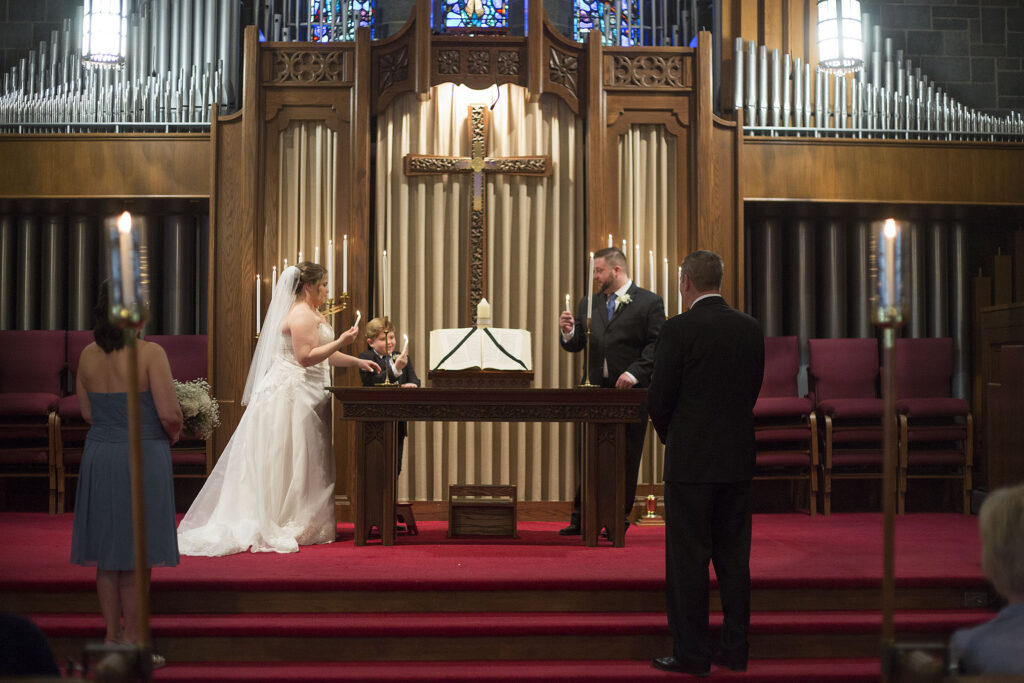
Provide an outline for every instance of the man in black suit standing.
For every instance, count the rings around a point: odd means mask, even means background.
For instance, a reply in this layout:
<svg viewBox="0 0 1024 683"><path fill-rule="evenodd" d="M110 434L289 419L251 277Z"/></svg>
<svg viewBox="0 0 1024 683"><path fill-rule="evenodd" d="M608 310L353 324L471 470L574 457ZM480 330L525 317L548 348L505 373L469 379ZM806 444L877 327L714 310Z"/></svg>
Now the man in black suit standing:
<svg viewBox="0 0 1024 683"><path fill-rule="evenodd" d="M673 655L652 661L658 669L702 676L709 675L711 662L739 672L746 670L749 650L751 509L750 484L754 474L755 450L753 407L759 393L764 371L764 337L757 320L729 306L720 293L723 271L722 259L712 251L696 251L683 260L680 290L688 311L667 321L658 341L648 402L651 420L666 447L664 472L666 516L666 597L669 626L674 640ZM724 619L719 647L713 652L709 635L709 561L713 562L719 586Z"/></svg>
<svg viewBox="0 0 1024 683"><path fill-rule="evenodd" d="M650 382L655 346L660 330L665 321L665 311L662 298L651 291L636 286L627 275L625 255L614 246L599 250L594 256L594 304L591 324L590 357L586 359L590 382L605 388L625 389L647 386ZM625 513L627 517L633 507L648 418L645 410L641 420L626 427ZM586 348L586 321L589 303L585 296L578 305L576 318L568 310L560 314L561 345L566 351L579 352ZM570 525L559 532L563 535L580 535L580 490L577 486Z"/></svg>

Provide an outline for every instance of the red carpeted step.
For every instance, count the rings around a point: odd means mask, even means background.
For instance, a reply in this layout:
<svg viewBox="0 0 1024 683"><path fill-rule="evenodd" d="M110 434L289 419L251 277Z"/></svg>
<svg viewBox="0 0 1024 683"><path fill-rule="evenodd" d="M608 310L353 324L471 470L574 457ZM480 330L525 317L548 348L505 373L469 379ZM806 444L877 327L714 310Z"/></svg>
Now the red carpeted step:
<svg viewBox="0 0 1024 683"><path fill-rule="evenodd" d="M648 661L616 660L612 661L418 662L282 663L259 664L243 663L173 664L155 673L155 681L185 683L207 681L214 683L249 683L255 680L272 680L282 683L307 683L313 681L364 681L372 683L413 683L440 680L471 683L545 683L556 680L562 683L606 683L628 681L680 680L679 675L655 670ZM831 658L814 660L752 660L746 674L713 668L714 681L742 681L752 683L789 683L814 680L823 683L847 683L874 682L879 679L879 661L871 658Z"/></svg>
<svg viewBox="0 0 1024 683"><path fill-rule="evenodd" d="M668 634L665 614L654 613L384 613L380 614L243 614L221 615L155 615L150 619L154 638L227 636L234 637L274 636L293 637L413 637L423 635L434 637L535 636L570 634L579 636L608 635ZM881 627L881 614L873 611L847 611L843 612L755 612L751 618L751 634L788 633L812 633L821 634L877 632ZM990 610L899 611L893 616L897 631L920 633L946 633L990 619L995 613ZM103 622L98 614L45 614L31 617L49 637L92 637L102 632ZM712 627L721 625L721 615L715 612L711 618Z"/></svg>

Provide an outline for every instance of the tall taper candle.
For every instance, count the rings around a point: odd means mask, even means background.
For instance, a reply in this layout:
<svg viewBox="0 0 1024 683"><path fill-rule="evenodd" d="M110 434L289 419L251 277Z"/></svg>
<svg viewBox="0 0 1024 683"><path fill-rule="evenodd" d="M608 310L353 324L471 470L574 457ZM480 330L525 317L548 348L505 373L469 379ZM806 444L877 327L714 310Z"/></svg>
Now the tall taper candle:
<svg viewBox="0 0 1024 683"><path fill-rule="evenodd" d="M571 306L570 295L566 292L565 299L565 309L563 310L571 312L572 311Z"/></svg>
<svg viewBox="0 0 1024 683"><path fill-rule="evenodd" d="M349 244L348 235L343 235L343 255L342 278L342 293L347 295L348 291L347 277L348 271L348 248Z"/></svg>
<svg viewBox="0 0 1024 683"><path fill-rule="evenodd" d="M122 291L121 296L122 305L126 308L132 307L135 303L135 289L133 264L132 223L130 212L125 211L121 215L117 223L119 234L119 249Z"/></svg>
<svg viewBox="0 0 1024 683"><path fill-rule="evenodd" d="M314 263L320 263L320 250L319 245L315 245L314 258Z"/></svg>
<svg viewBox="0 0 1024 683"><path fill-rule="evenodd" d="M622 244L621 251L624 257L628 256L627 255L627 240L623 239Z"/></svg>
<svg viewBox="0 0 1024 683"><path fill-rule="evenodd" d="M656 281L655 274L654 257L653 250L649 250L649 278L648 287L651 291L655 291Z"/></svg>
<svg viewBox="0 0 1024 683"><path fill-rule="evenodd" d="M641 267L639 263L640 255L640 247L638 243L634 245L634 263L633 268L634 278L634 283L639 286L639 274L641 270Z"/></svg>
<svg viewBox="0 0 1024 683"><path fill-rule="evenodd" d="M896 298L896 256L895 241L898 234L898 229L893 219L887 219L884 226L885 250L884 264L885 268L885 275L882 292L880 294L882 308L887 310L895 307L897 303Z"/></svg>
<svg viewBox="0 0 1024 683"><path fill-rule="evenodd" d="M587 316L588 324L593 315L593 295L594 273L594 253L590 251L588 287L588 309Z"/></svg>
<svg viewBox="0 0 1024 683"><path fill-rule="evenodd" d="M303 260L302 250L298 250L298 257L296 263L297 264L301 264Z"/></svg>
<svg viewBox="0 0 1024 683"><path fill-rule="evenodd" d="M329 298L333 304L334 296L335 278L336 276L334 270L334 253L333 240L328 239L327 256L327 267L329 287Z"/></svg>
<svg viewBox="0 0 1024 683"><path fill-rule="evenodd" d="M613 238L612 234L608 234L608 242L607 246L610 248L613 247Z"/></svg>
<svg viewBox="0 0 1024 683"><path fill-rule="evenodd" d="M273 292L276 288L277 278L277 267L276 265L272 267L272 285L271 294L273 297Z"/></svg>
<svg viewBox="0 0 1024 683"><path fill-rule="evenodd" d="M408 345L408 336L407 334L403 334L403 346L401 352L403 356L406 352Z"/></svg>
<svg viewBox="0 0 1024 683"><path fill-rule="evenodd" d="M669 267L668 258L664 256L663 261L662 286L663 284L663 299L667 301L670 291L668 285L668 277ZM666 316L668 311L667 304L665 304Z"/></svg>
<svg viewBox="0 0 1024 683"><path fill-rule="evenodd" d="M255 321L256 334L259 335L261 330L261 277L259 273L255 277L255 284L256 290L255 294L256 298Z"/></svg>
<svg viewBox="0 0 1024 683"><path fill-rule="evenodd" d="M381 274L382 290L382 314L385 319L389 318L388 295L388 262L387 251L383 249L382 258L382 270Z"/></svg>
<svg viewBox="0 0 1024 683"><path fill-rule="evenodd" d="M677 295L677 313L683 313L682 292L681 290L683 277L682 272L682 268L680 265L678 268Z"/></svg>

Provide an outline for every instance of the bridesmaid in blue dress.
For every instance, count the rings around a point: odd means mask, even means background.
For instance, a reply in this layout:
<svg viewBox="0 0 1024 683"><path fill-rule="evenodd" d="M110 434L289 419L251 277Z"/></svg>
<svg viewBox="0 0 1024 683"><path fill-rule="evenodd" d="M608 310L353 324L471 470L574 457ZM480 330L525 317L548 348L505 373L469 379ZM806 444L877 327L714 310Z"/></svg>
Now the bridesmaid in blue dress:
<svg viewBox="0 0 1024 683"><path fill-rule="evenodd" d="M97 592L106 627L106 642L138 645L138 605L135 582L127 409L128 369L129 356L123 331L108 321L108 297L104 285L94 312L94 342L82 351L75 386L84 419L91 425L86 439L76 497L71 552L71 563L97 567ZM179 564L175 527L175 514L170 445L179 439L183 420L166 354L158 344L138 340L138 359L147 537L147 568Z"/></svg>

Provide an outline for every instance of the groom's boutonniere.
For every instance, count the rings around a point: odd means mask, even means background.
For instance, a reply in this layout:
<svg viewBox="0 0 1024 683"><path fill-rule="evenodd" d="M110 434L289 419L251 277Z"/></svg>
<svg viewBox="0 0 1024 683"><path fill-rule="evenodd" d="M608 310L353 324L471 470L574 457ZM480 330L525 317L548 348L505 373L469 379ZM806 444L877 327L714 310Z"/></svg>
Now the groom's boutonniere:
<svg viewBox="0 0 1024 683"><path fill-rule="evenodd" d="M628 305L632 300L631 296L627 293L618 297L616 303L616 310L623 306Z"/></svg>

